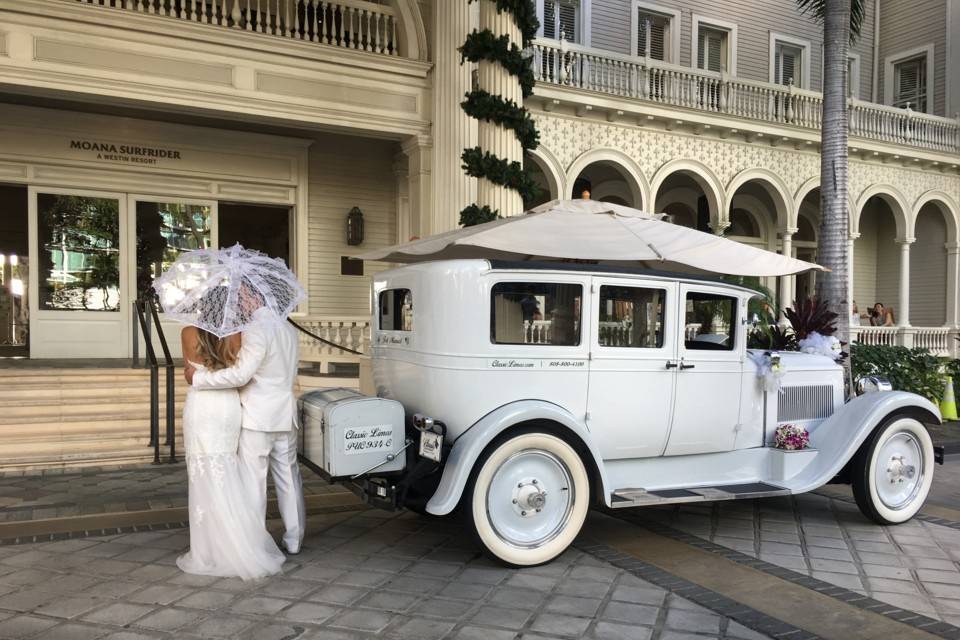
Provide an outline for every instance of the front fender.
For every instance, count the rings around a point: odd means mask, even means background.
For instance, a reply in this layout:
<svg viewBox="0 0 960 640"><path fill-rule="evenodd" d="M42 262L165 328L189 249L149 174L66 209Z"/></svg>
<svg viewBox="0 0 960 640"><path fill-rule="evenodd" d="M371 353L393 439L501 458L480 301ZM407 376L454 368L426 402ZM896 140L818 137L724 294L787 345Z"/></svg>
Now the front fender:
<svg viewBox="0 0 960 640"><path fill-rule="evenodd" d="M580 438L588 449L599 472L604 497L608 496L606 475L602 460L592 441L588 429L570 413L558 405L538 400L523 400L504 405L485 416L460 436L454 443L446 462L438 488L426 506L427 512L436 515L449 514L458 504L473 467L483 450L503 431L517 424L530 421L549 421L560 425Z"/></svg>
<svg viewBox="0 0 960 640"><path fill-rule="evenodd" d="M939 410L932 402L916 394L899 391L869 393L855 398L844 405L829 418L819 425L811 435L810 446L819 452L815 460L800 474L789 482L789 488L795 493L807 492L822 486L838 474L879 424L890 415L896 413L915 413L914 417L924 422L941 422Z"/></svg>

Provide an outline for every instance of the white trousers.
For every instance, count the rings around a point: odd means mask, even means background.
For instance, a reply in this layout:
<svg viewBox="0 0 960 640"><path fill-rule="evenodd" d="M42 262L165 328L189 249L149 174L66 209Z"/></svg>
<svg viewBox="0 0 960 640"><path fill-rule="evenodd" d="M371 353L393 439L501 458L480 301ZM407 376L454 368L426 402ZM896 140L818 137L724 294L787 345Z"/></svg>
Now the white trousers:
<svg viewBox="0 0 960 640"><path fill-rule="evenodd" d="M251 485L249 489L251 497L259 512L266 518L267 498L267 471L271 471L277 496L278 507L285 527L283 540L289 552L296 552L300 549L305 529L305 509L301 477L297 459L297 432L293 430L270 432L241 429L238 456L247 470Z"/></svg>

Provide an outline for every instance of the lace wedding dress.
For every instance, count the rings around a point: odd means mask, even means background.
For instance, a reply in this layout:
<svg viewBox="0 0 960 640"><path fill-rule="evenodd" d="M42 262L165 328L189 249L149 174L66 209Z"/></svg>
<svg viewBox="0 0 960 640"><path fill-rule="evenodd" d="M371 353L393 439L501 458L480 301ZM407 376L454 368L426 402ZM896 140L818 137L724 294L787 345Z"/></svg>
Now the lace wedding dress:
<svg viewBox="0 0 960 640"><path fill-rule="evenodd" d="M236 389L212 390L196 390L192 388L188 391L184 408L183 425L189 483L189 516L190 550L177 559L177 565L187 573L217 576L237 576L244 579L252 579L279 573L285 558L266 529L263 516L248 497L252 494L243 484L251 482L238 458L241 414L239 396Z"/></svg>

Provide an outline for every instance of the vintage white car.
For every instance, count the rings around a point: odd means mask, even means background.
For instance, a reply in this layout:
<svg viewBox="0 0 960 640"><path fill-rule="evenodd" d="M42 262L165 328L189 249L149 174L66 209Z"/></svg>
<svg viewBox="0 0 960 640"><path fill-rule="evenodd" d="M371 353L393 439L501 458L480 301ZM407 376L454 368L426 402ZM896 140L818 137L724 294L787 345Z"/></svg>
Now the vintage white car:
<svg viewBox="0 0 960 640"><path fill-rule="evenodd" d="M774 387L759 373L770 354L747 350L747 303L756 292L718 280L644 270L568 263L503 262L467 259L423 262L378 274L373 287L372 361L377 398L342 390L324 390L303 396L303 453L313 468L350 485L374 504L443 516L460 511L489 554L510 565L527 566L551 561L575 539L591 506L614 508L798 494L831 482L851 483L857 503L867 517L883 525L909 520L923 504L931 485L936 453L924 423L940 423L939 409L923 397L867 384L862 394L846 402L842 367L827 356L779 353L782 376ZM809 431L810 448L790 452L773 447L774 430L787 423Z"/></svg>

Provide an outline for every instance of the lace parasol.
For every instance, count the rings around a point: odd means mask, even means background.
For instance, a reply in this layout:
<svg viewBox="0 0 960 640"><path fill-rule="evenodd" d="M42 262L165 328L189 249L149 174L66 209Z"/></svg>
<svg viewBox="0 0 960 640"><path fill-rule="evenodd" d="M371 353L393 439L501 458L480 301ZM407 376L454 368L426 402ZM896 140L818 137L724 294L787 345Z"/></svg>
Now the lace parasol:
<svg viewBox="0 0 960 640"><path fill-rule="evenodd" d="M283 261L243 247L238 244L226 249L200 249L182 253L169 269L154 281L153 285L158 294L162 308L168 318L206 330L219 337L241 332L254 323L267 318L282 321L307 297L304 289Z"/></svg>

